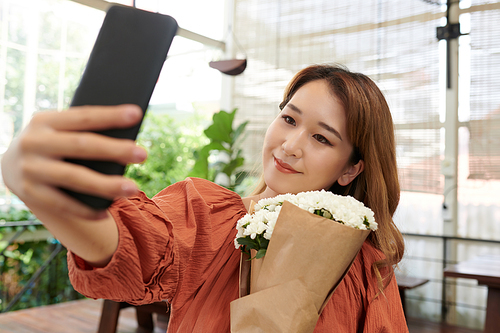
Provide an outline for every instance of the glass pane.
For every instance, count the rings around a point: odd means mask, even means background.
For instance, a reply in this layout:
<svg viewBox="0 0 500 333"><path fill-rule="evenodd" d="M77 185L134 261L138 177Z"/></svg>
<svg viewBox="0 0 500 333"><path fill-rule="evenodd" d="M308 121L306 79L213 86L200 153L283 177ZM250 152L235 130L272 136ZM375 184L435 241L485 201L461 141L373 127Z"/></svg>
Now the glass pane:
<svg viewBox="0 0 500 333"><path fill-rule="evenodd" d="M65 62L64 83L60 83L63 85L62 100L62 109L68 108L71 102L72 98L77 86L80 81L81 75L83 73L87 60L86 58L76 57L66 57Z"/></svg>
<svg viewBox="0 0 500 333"><path fill-rule="evenodd" d="M39 13L39 48L42 49L56 50L61 48L61 36L63 32L62 30L63 18L53 11L44 11ZM48 9L53 9L49 7Z"/></svg>
<svg viewBox="0 0 500 333"><path fill-rule="evenodd" d="M14 124L14 129L16 133L21 128L23 119L23 109L24 87L24 79L26 59L26 54L22 51L11 48L7 50L6 64L5 83L4 108L3 112L11 118Z"/></svg>
<svg viewBox="0 0 500 333"><path fill-rule="evenodd" d="M60 58L56 56L45 55L41 54L38 58L36 82L36 108L38 111L47 110L53 110L58 108L58 92L59 82Z"/></svg>
<svg viewBox="0 0 500 333"><path fill-rule="evenodd" d="M0 81L5 83L0 100L0 156L6 149L13 137L30 118L33 112L67 107L80 78L104 16L104 12L67 0L2 0L0 4L0 35L1 41L0 56ZM11 196L4 197L3 193L7 193L0 180L0 204L13 200Z"/></svg>
<svg viewBox="0 0 500 333"><path fill-rule="evenodd" d="M11 2L7 2L8 14L8 40L11 42L22 45L26 45L28 37L28 28L31 23L29 14L30 14L27 10L27 6L26 1L20 1L17 3Z"/></svg>

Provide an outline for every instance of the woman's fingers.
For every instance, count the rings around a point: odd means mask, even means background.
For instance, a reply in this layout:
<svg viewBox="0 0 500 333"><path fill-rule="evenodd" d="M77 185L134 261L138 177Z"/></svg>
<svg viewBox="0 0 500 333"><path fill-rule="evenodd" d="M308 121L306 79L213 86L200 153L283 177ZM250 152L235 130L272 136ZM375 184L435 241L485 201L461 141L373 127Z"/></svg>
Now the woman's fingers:
<svg viewBox="0 0 500 333"><path fill-rule="evenodd" d="M46 130L44 134L36 133L23 136L20 140L21 149L26 152L47 156L54 158L72 158L93 160L110 161L116 162L125 165L129 163L139 163L144 161L148 155L143 148L136 146L135 142L131 140L112 138L97 134L88 132L61 132Z"/></svg>
<svg viewBox="0 0 500 333"><path fill-rule="evenodd" d="M105 175L76 164L65 162L66 158L113 161L122 164L142 162L146 157L145 150L136 146L133 140L111 138L90 132L115 128L126 128L136 125L142 117L142 112L139 107L132 105L122 105L120 106L88 106L78 107L62 112L44 112L37 114L19 136L11 144L2 159L2 172L5 184L22 200L34 207L40 207L41 211L45 208L54 211L54 207L59 207L64 211L75 210L86 216L95 216L95 212L59 190L61 188L111 199L121 196L129 196L137 192L137 188L134 183L120 176Z"/></svg>
<svg viewBox="0 0 500 333"><path fill-rule="evenodd" d="M36 126L47 126L57 131L96 131L114 128L127 128L136 125L142 118L142 111L137 105L120 105L118 106L84 106L71 108L67 111L59 112L46 112L38 113L32 118L31 125Z"/></svg>
<svg viewBox="0 0 500 333"><path fill-rule="evenodd" d="M14 141L2 158L2 173L4 181L8 188L14 193L32 210L46 214L54 214L57 216L64 216L69 220L74 216L86 219L94 220L103 218L107 216L106 212L93 210L85 205L70 197L54 186L52 180L46 183L41 182L38 180L44 178L43 173L49 171L57 173L59 168L52 169L55 165L50 165L46 162L43 162L44 158L39 156L22 156ZM58 161L60 164L65 162Z"/></svg>
<svg viewBox="0 0 500 333"><path fill-rule="evenodd" d="M33 158L24 160L21 166L21 171L23 174L23 179L30 179L26 186L30 186L34 183L46 184L55 188L63 188L77 192L98 196L110 199L122 196L129 196L134 194L139 190L134 182L123 177L119 176L115 176L105 175L82 166L63 161L40 158ZM23 192L32 193L30 188L25 187Z"/></svg>
<svg viewBox="0 0 500 333"><path fill-rule="evenodd" d="M87 220L100 220L108 216L107 210L97 211L68 196L56 188L39 183L32 183L27 186L28 192L24 202L28 206L37 214L39 212L52 214L54 213L60 216L66 216L69 221L75 217ZM47 207L51 207L48 211Z"/></svg>

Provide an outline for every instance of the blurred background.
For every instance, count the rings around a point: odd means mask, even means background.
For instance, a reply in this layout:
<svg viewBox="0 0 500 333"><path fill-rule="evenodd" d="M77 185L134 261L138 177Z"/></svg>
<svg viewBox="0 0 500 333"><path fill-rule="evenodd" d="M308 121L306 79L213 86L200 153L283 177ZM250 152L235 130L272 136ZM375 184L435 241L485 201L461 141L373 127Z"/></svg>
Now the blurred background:
<svg viewBox="0 0 500 333"><path fill-rule="evenodd" d="M147 164L129 167L127 173L151 196L163 188L190 175L202 175L245 195L256 181L252 172L257 171L265 129L278 113L283 91L287 83L298 70L315 63L340 63L352 70L369 75L379 86L388 100L395 123L398 162L402 192L395 220L405 235L407 252L397 274L424 279L428 282L406 292L406 312L409 317L479 330L485 326L487 288L470 279L444 278L443 269L448 265L465 261L480 255L500 255L500 85L500 2L484 0L374 0L370 1L296 0L186 0L182 1L136 0L119 3L174 16L181 28L173 43L154 92L138 142L151 152ZM108 2L101 0L0 0L0 159L11 141L35 113L68 107L102 22ZM1 310L12 310L78 298L64 280L64 249L60 249L57 278L47 276L45 285L24 290L30 278L58 246L57 240L52 239L0 181L0 234ZM228 132L234 134L241 125L242 134L223 144L229 149L203 156L203 147L219 139L203 133L216 119L221 110L231 114ZM247 68L240 75L227 75L209 66L209 62L229 59L247 59ZM456 29L447 38L438 28L448 25ZM208 168L202 171L195 165L202 159L208 160ZM23 228L25 240L9 240ZM10 225L13 220L28 222L29 226ZM49 285L60 278L60 287ZM35 259L37 250L41 259Z"/></svg>

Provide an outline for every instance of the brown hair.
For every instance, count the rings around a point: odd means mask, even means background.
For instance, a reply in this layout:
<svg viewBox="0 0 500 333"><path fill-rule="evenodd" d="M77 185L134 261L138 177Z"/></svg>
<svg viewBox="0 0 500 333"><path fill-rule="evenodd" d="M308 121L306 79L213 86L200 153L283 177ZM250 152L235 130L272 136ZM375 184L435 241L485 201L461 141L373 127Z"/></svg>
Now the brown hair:
<svg viewBox="0 0 500 333"><path fill-rule="evenodd" d="M343 186L336 183L329 189L334 193L342 195L351 195L373 210L378 224L378 230L370 233L368 240L385 255L386 259L375 263L374 268L382 291L389 282L393 272L392 267L402 259L404 248L404 241L402 235L396 226L392 218L399 202L400 190L397 169L395 149L394 127L391 114L387 103L382 93L373 81L365 75L351 72L345 68L338 65L312 65L298 72L287 86L279 109L283 109L300 87L309 82L317 80L325 80L331 88L333 94L343 106L346 114L348 137L353 146L353 151L349 162L354 165L360 160L364 160L364 171L357 176L349 185ZM261 184L254 193L261 193L265 188L265 184ZM388 268L387 273L381 274L382 268Z"/></svg>

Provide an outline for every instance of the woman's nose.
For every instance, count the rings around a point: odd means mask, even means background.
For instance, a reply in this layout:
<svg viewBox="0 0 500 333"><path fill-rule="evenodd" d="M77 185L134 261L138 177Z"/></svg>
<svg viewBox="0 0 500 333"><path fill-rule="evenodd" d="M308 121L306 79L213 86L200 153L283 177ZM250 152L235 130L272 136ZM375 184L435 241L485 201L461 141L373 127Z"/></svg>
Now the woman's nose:
<svg viewBox="0 0 500 333"><path fill-rule="evenodd" d="M290 133L285 140L282 145L282 148L284 152L287 156L292 156L296 158L300 158L302 156L303 150L302 152L302 147L304 143L303 133L297 132L293 133Z"/></svg>

